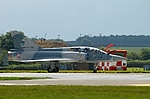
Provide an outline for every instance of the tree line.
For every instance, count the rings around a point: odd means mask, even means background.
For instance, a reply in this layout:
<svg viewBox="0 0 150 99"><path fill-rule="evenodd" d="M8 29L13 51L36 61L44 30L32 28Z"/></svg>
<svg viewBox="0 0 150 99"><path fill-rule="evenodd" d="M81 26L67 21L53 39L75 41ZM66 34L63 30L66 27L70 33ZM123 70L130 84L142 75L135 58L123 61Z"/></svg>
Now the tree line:
<svg viewBox="0 0 150 99"><path fill-rule="evenodd" d="M106 46L112 43L115 44L116 47L149 47L150 45L150 35L145 36L147 35L118 35L102 36L94 36L92 37L88 35L83 35L85 36L79 37L74 41L67 41L67 44L71 46L72 45L80 45L93 46L98 47L102 46Z"/></svg>
<svg viewBox="0 0 150 99"><path fill-rule="evenodd" d="M141 53L131 52L127 54L127 58L129 58L131 60L150 60L150 49L148 48L142 48L140 52Z"/></svg>

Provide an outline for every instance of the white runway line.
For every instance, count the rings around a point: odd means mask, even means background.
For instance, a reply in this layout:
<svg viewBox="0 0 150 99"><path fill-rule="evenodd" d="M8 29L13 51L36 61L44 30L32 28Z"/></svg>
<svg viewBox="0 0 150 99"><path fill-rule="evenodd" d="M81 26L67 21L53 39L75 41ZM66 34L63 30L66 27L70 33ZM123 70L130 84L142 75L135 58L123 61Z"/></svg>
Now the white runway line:
<svg viewBox="0 0 150 99"><path fill-rule="evenodd" d="M130 86L150 86L150 84L127 84Z"/></svg>

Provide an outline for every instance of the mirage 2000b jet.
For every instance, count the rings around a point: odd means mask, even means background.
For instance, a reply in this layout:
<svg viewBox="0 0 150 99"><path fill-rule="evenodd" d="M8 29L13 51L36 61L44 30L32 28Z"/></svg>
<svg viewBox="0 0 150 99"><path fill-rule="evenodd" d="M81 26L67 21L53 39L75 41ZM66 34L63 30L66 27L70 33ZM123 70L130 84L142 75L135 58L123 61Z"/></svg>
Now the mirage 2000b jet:
<svg viewBox="0 0 150 99"><path fill-rule="evenodd" d="M101 61L110 61L123 60L126 58L116 55L108 54L107 52L97 49L99 48L89 47L84 47L80 46L76 47L70 47L52 48L42 48L37 45L28 38L21 34L17 31L12 31L12 38L14 43L15 49L8 51L9 61L26 62L49 62L49 66L47 70L48 70L49 73L55 72L59 72L60 62L72 62L89 63L95 63L95 64Z"/></svg>

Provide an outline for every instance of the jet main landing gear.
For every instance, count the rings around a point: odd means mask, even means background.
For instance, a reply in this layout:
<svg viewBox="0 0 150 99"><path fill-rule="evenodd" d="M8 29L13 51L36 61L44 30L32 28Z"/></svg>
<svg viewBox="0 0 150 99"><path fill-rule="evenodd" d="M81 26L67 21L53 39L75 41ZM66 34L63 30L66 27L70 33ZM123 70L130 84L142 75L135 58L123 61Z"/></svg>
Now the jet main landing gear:
<svg viewBox="0 0 150 99"><path fill-rule="evenodd" d="M60 66L59 62L50 62L50 65L47 70L49 73L58 73L59 71L59 64Z"/></svg>

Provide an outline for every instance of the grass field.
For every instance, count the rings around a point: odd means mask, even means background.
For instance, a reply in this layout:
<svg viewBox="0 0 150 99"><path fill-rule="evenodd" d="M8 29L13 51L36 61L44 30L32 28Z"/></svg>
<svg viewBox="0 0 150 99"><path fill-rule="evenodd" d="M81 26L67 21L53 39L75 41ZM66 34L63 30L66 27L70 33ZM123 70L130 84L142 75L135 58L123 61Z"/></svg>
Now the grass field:
<svg viewBox="0 0 150 99"><path fill-rule="evenodd" d="M126 86L61 86L57 85L59 86L0 86L0 99L150 99L150 87L144 87Z"/></svg>
<svg viewBox="0 0 150 99"><path fill-rule="evenodd" d="M129 52L133 52L140 53L141 49L144 48L150 48L150 47L112 47L112 49L118 49L127 50Z"/></svg>
<svg viewBox="0 0 150 99"><path fill-rule="evenodd" d="M47 79L47 77L0 77L0 80L27 80L40 79ZM49 77L48 76L48 78L49 78Z"/></svg>

